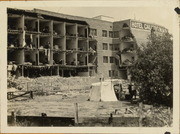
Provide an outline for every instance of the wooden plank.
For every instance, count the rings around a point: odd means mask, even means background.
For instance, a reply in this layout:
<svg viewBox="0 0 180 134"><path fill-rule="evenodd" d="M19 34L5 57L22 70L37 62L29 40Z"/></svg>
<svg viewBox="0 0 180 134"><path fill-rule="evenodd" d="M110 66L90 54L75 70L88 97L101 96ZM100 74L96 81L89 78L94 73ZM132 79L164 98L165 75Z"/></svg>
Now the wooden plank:
<svg viewBox="0 0 180 134"><path fill-rule="evenodd" d="M29 91L22 94L18 95L12 95L7 99L10 100L20 97L21 97L27 94L30 94L30 96L33 100L33 92L31 91Z"/></svg>
<svg viewBox="0 0 180 134"><path fill-rule="evenodd" d="M78 120L78 103L74 103L75 109L75 123L77 126L79 121Z"/></svg>

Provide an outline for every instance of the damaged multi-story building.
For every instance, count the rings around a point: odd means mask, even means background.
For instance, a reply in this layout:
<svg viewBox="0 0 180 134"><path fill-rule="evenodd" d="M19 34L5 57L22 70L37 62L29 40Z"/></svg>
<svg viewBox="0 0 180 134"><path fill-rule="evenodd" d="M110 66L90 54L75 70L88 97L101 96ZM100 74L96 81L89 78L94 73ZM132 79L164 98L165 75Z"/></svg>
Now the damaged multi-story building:
<svg viewBox="0 0 180 134"><path fill-rule="evenodd" d="M133 65L133 62L137 59L136 50L138 46L144 44L148 41L148 37L152 31L161 32L159 33L167 32L167 29L158 25L146 23L131 19L127 20L111 22L112 21L102 20L107 16L100 16L93 18L89 18L67 15L38 9L28 10L9 8L7 9L8 19L8 45L7 49L8 61L8 72L9 72L17 76L32 77L47 76L56 75L64 77L79 76L94 76L108 78L120 78L127 79L128 73L128 67Z"/></svg>

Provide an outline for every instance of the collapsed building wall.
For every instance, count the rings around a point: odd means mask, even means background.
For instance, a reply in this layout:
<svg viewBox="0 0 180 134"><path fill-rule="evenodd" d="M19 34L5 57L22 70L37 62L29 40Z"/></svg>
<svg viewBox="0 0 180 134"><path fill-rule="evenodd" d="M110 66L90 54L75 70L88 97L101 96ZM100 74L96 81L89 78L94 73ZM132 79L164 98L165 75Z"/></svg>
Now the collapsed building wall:
<svg viewBox="0 0 180 134"><path fill-rule="evenodd" d="M31 11L14 9L8 9L8 61L13 63L19 65L19 75L29 76L29 74L38 74L38 76L51 75L58 75L66 77L75 76L94 76L108 78L128 78L128 68L133 65L134 61L138 58L136 52L137 47L144 44L148 41L147 37L151 34L152 30L159 32L167 32L167 29L157 25L136 21L131 19L122 21L112 22L105 21L92 18L88 18L68 15L43 10L35 9ZM13 27L12 23L16 24Z"/></svg>
<svg viewBox="0 0 180 134"><path fill-rule="evenodd" d="M8 9L8 61L19 66L20 73L18 74L31 77L37 73L37 76L52 75L71 76L75 76L79 74L82 69L83 75L86 74L85 76L89 76L89 68L93 69L96 64L89 64L89 59L87 58L91 55L92 51L89 50L88 29L88 24L84 21L79 21L67 19L63 19L46 15L40 15L31 11L14 9ZM12 23L16 23L14 27Z"/></svg>

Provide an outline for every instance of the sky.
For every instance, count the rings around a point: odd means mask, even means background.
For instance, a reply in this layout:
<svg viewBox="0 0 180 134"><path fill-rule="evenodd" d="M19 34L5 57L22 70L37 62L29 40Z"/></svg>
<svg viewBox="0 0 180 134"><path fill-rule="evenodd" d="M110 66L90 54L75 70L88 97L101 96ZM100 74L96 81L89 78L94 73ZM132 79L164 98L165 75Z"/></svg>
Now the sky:
<svg viewBox="0 0 180 134"><path fill-rule="evenodd" d="M66 14L79 16L91 18L100 15L104 15L108 16L113 17L115 21L118 21L128 19L132 19L139 20L145 22L157 24L165 27L170 31L168 32L172 33L173 21L172 14L174 11L167 7L38 7L38 9L48 10L51 11ZM30 8L28 9L32 9L34 8Z"/></svg>

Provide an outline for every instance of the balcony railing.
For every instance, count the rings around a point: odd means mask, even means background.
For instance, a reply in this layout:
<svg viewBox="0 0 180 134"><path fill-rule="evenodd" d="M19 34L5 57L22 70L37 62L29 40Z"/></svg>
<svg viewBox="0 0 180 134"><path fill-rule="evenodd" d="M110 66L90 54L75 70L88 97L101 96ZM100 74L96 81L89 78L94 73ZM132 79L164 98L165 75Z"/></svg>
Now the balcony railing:
<svg viewBox="0 0 180 134"><path fill-rule="evenodd" d="M135 49L132 47L128 47L130 48L125 48L120 52L123 53L128 53L126 52L134 53Z"/></svg>

